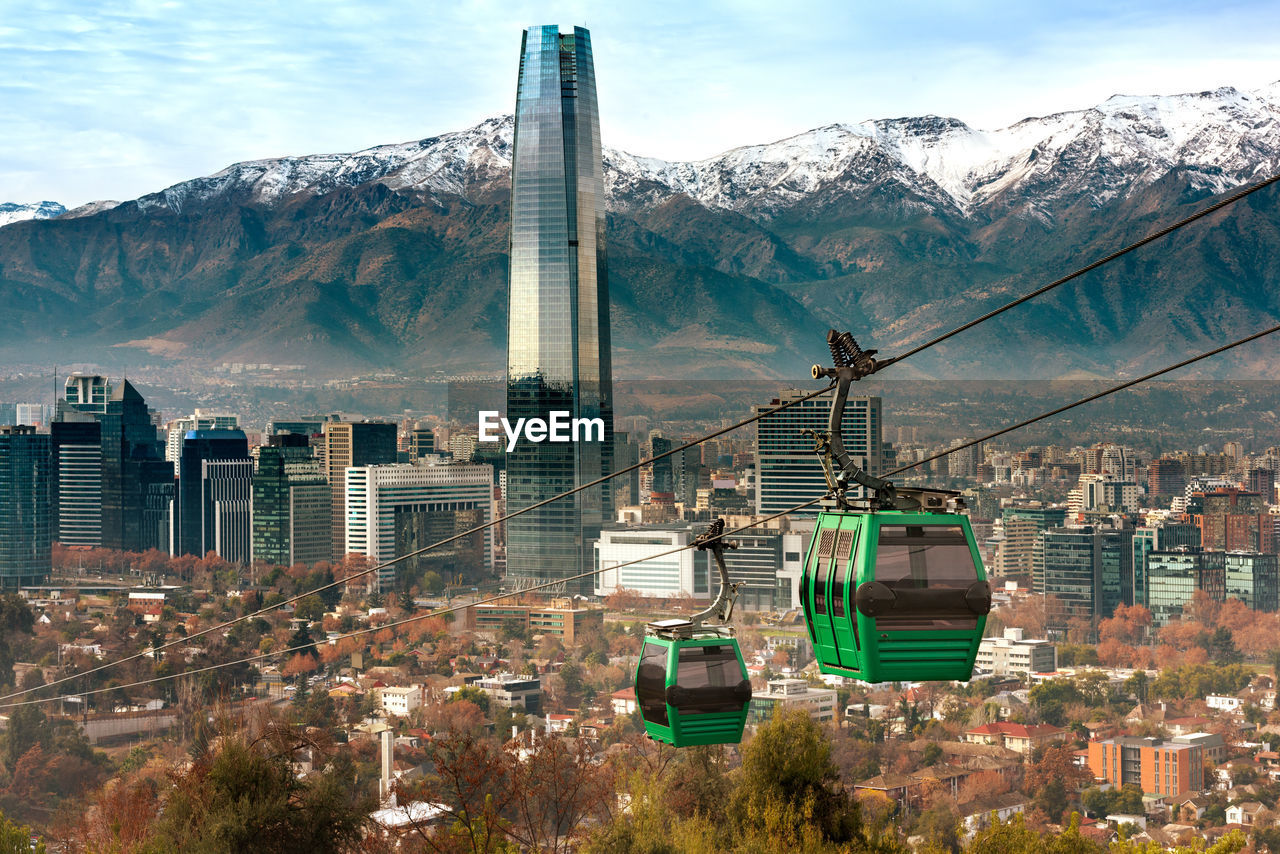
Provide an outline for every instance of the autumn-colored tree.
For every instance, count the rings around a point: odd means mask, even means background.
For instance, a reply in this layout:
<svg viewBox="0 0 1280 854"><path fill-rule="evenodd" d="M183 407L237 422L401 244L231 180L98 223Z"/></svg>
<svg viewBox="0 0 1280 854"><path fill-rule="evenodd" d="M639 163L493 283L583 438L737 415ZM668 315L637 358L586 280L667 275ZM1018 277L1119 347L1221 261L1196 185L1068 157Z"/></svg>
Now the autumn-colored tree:
<svg viewBox="0 0 1280 854"><path fill-rule="evenodd" d="M1148 631L1152 624L1152 616L1150 611L1142 605L1134 605L1130 606L1120 605L1115 610L1112 617L1102 620L1099 625L1099 638L1102 643L1111 640L1123 645L1134 646L1144 643Z"/></svg>
<svg viewBox="0 0 1280 854"><path fill-rule="evenodd" d="M551 737L537 739L526 755L513 761L511 809L515 817L507 832L523 849L563 854L573 850L575 840L582 832L586 824L597 822L607 815L613 800L614 789L611 768L595 763L591 752L580 742L574 745L564 739Z"/></svg>

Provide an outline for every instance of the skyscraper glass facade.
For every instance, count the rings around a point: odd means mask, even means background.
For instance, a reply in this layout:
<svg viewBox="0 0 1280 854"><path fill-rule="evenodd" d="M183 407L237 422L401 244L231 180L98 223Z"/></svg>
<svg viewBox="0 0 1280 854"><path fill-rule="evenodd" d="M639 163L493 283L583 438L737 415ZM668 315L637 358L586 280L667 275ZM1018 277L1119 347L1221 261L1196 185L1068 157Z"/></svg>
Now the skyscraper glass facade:
<svg viewBox="0 0 1280 854"><path fill-rule="evenodd" d="M778 513L826 494L827 486L820 459L814 451L814 440L804 435L802 430L826 431L832 401L829 395L823 395L762 418L757 425L756 450L756 512L761 515ZM880 397L849 396L841 425L844 444L853 461L868 474L879 475L882 471L882 402ZM756 406L753 411L757 414L804 396L806 392L790 388L766 405ZM816 505L793 514L815 516L820 508ZM855 487L849 494L860 496L863 488Z"/></svg>
<svg viewBox="0 0 1280 854"><path fill-rule="evenodd" d="M603 420L604 440L560 443L520 441L507 457L507 510L518 511L612 470L613 424L603 174L595 78L589 32L581 27L562 35L557 26L539 26L524 32L518 81L513 150L508 332L507 419L549 418L552 411L567 411L570 417ZM525 514L507 522L507 575L516 582L552 580L578 574L590 566L589 545L610 513L609 488L600 486ZM571 592L591 592L591 580L574 581Z"/></svg>
<svg viewBox="0 0 1280 854"><path fill-rule="evenodd" d="M37 434L34 427L26 426L0 426L0 589L13 589L22 585L37 584L47 579L51 566L49 495L50 442L48 434Z"/></svg>

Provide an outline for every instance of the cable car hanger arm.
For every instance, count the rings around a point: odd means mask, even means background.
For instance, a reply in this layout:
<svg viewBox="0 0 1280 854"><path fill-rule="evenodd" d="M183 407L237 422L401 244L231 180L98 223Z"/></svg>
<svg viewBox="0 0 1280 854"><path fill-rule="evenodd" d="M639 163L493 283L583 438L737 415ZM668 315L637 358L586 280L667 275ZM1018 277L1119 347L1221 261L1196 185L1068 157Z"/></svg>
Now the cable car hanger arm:
<svg viewBox="0 0 1280 854"><path fill-rule="evenodd" d="M693 615L690 619L693 628L699 628L707 619L714 619L721 624L729 623L741 583L731 583L723 554L725 549L737 549L739 544L735 541L724 540L725 523L723 518L715 518L704 533L697 537L692 544L698 551L710 551L716 563L719 572L720 588L715 599L708 608Z"/></svg>
<svg viewBox="0 0 1280 854"><path fill-rule="evenodd" d="M820 432L806 429L801 432L815 439L815 452L820 458L828 488L828 496L841 510L851 507L845 495L852 482L867 488L872 494L871 504L874 509L904 510L941 510L959 503L958 493L948 490L898 490L891 481L874 476L860 468L851 458L844 446L841 429L851 383L870 375L897 361L901 357L884 360L875 359L876 350L863 350L848 331L840 333L831 328L827 334L827 343L832 356L833 367L827 368L815 364L812 368L813 379L830 378L835 381L835 393L832 400L826 431Z"/></svg>

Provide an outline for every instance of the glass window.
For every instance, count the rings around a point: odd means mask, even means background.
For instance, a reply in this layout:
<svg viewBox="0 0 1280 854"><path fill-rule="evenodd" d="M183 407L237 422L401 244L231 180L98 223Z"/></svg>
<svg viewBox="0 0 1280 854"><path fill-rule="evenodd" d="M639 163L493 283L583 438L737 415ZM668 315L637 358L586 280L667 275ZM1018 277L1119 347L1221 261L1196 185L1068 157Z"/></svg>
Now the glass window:
<svg viewBox="0 0 1280 854"><path fill-rule="evenodd" d="M668 649L660 644L646 643L643 649L636 680L638 698L642 716L646 721L664 726L668 725L666 702L666 669L668 654Z"/></svg>
<svg viewBox="0 0 1280 854"><path fill-rule="evenodd" d="M845 616L844 595L844 587L848 573L855 539L855 531L851 530L839 531L837 542L834 572L832 587L832 612L834 616L841 617Z"/></svg>
<svg viewBox="0 0 1280 854"><path fill-rule="evenodd" d="M749 683L744 698L741 685L746 679L733 645L722 645L681 648L678 653L676 688L672 701L682 715L739 711L749 698Z"/></svg>
<svg viewBox="0 0 1280 854"><path fill-rule="evenodd" d="M965 590L977 580L977 571L962 527L958 525L940 525L923 525L881 526L877 551L874 580L896 590L919 589L938 589ZM976 629L977 617L932 617L921 614L898 614L877 618L877 628L902 630L953 629Z"/></svg>
<svg viewBox="0 0 1280 854"><path fill-rule="evenodd" d="M826 614L826 589L830 559L832 553L836 531L829 528L821 531L819 535L819 545L817 551L817 564L814 570L814 607L817 614Z"/></svg>

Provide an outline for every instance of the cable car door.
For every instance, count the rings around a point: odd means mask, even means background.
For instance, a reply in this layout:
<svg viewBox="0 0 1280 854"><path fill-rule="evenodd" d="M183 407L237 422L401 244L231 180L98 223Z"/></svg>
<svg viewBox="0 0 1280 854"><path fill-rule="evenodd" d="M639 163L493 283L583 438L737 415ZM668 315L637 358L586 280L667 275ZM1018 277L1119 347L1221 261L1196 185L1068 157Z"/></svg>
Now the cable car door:
<svg viewBox="0 0 1280 854"><path fill-rule="evenodd" d="M850 599L850 593L856 586L856 573L854 569L862 518L855 515L841 516L840 527L837 532L832 565L828 575L828 591L827 600L830 622L832 626L837 657L834 663L855 670L860 670L856 624L856 611Z"/></svg>
<svg viewBox="0 0 1280 854"><path fill-rule="evenodd" d="M811 549L809 564L806 568L806 583L804 587L804 603L816 656L819 660L833 663L838 660L834 634L828 612L829 572L838 532L838 524L835 516L819 515L819 528L815 532L816 542Z"/></svg>

